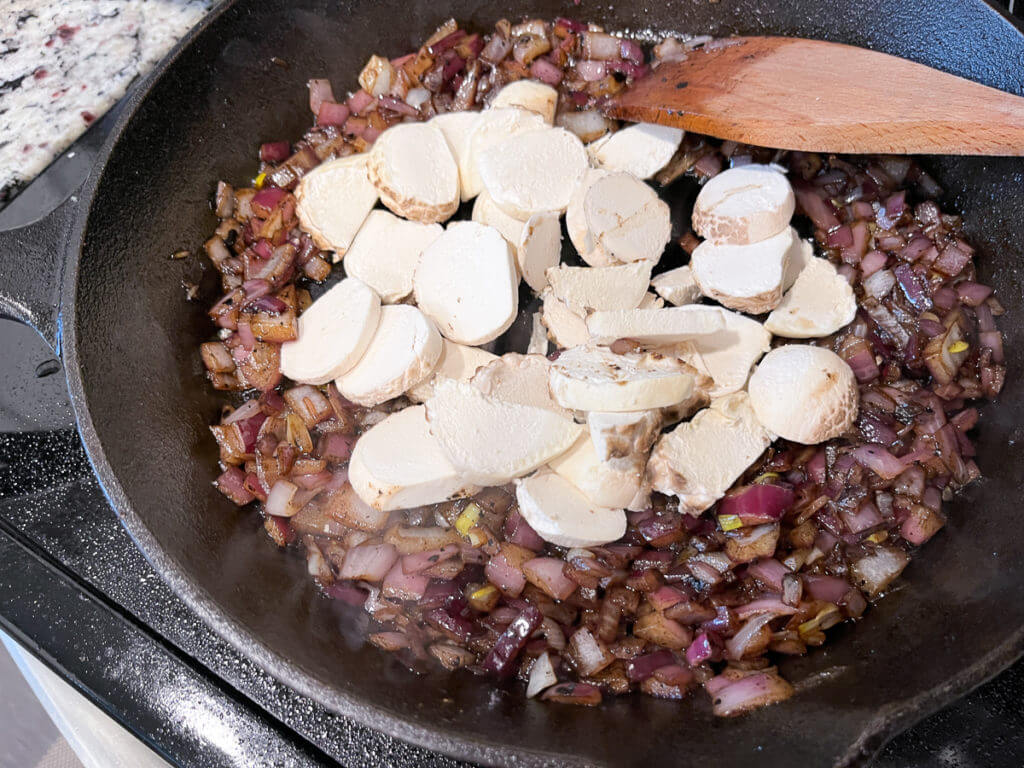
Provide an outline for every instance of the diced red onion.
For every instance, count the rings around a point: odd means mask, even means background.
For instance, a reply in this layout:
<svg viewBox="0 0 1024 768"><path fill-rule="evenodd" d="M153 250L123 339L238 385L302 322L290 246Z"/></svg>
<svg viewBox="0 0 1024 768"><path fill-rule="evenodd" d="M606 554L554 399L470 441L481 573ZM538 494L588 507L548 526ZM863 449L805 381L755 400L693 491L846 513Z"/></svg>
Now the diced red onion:
<svg viewBox="0 0 1024 768"><path fill-rule="evenodd" d="M708 632L700 632L694 639L686 651L686 660L692 666L696 666L712 658L714 654L714 649Z"/></svg>
<svg viewBox="0 0 1024 768"><path fill-rule="evenodd" d="M381 105L390 110L406 116L415 117L419 116L419 111L403 101L397 99L389 96L381 96L379 99Z"/></svg>
<svg viewBox="0 0 1024 768"><path fill-rule="evenodd" d="M353 93L347 100L346 104L353 115L361 115L370 105L374 103L374 97L364 90L360 90Z"/></svg>
<svg viewBox="0 0 1024 768"><path fill-rule="evenodd" d="M318 125L343 126L349 118L351 114L350 107L346 104L341 104L331 101L324 101L321 105L316 121Z"/></svg>
<svg viewBox="0 0 1024 768"><path fill-rule="evenodd" d="M327 432L321 438L318 445L317 455L331 463L340 463L349 459L356 437L339 432Z"/></svg>
<svg viewBox="0 0 1024 768"><path fill-rule="evenodd" d="M663 586L656 590L647 594L648 601L658 610L663 611L677 604L686 599L685 595L677 589L671 586Z"/></svg>
<svg viewBox="0 0 1024 768"><path fill-rule="evenodd" d="M906 466L902 460L894 455L883 446L875 444L866 444L858 447L852 454L857 463L872 471L883 479L893 479L903 472Z"/></svg>
<svg viewBox="0 0 1024 768"><path fill-rule="evenodd" d="M827 245L831 248L841 248L853 245L854 240L852 230L849 225L843 225L828 233L826 239Z"/></svg>
<svg viewBox="0 0 1024 768"><path fill-rule="evenodd" d="M550 557L540 557L529 560L522 566L526 579L552 597L561 600L568 598L577 587L576 583L564 575L564 563L561 559Z"/></svg>
<svg viewBox="0 0 1024 768"><path fill-rule="evenodd" d="M429 612L425 617L428 623L446 631L463 641L468 640L473 633L473 626L471 622L461 616L455 614L449 609L438 608Z"/></svg>
<svg viewBox="0 0 1024 768"><path fill-rule="evenodd" d="M648 678L658 669L675 664L675 658L671 652L665 649L642 655L628 661L626 665L626 673L631 682L638 683Z"/></svg>
<svg viewBox="0 0 1024 768"><path fill-rule="evenodd" d="M616 60L620 58L621 44L620 39L606 33L591 31L586 31L581 34L583 46L583 58L591 60Z"/></svg>
<svg viewBox="0 0 1024 768"><path fill-rule="evenodd" d="M863 284L866 293L875 299L880 301L886 297L890 293L896 282L893 272L887 269L883 269L875 271L864 279Z"/></svg>
<svg viewBox="0 0 1024 768"><path fill-rule="evenodd" d="M313 115L318 115L321 106L324 101L334 101L334 97L332 87L330 81L326 79L312 79L308 81L309 97L309 106Z"/></svg>
<svg viewBox="0 0 1024 768"><path fill-rule="evenodd" d="M801 208L805 214L809 216L817 227L825 232L829 232L841 225L830 202L821 197L815 189L805 182L794 184L794 193Z"/></svg>
<svg viewBox="0 0 1024 768"><path fill-rule="evenodd" d="M532 63L530 67L530 72L531 76L551 86L556 86L561 82L563 75L562 69L543 57L538 57Z"/></svg>
<svg viewBox="0 0 1024 768"><path fill-rule="evenodd" d="M844 522L851 533L857 534L870 529L882 523L882 518L876 506L868 501L864 501L856 510L846 509L841 509L839 513Z"/></svg>
<svg viewBox="0 0 1024 768"><path fill-rule="evenodd" d="M776 559L772 558L760 558L747 565L747 573L753 576L766 586L774 589L781 590L783 585L783 578L791 571Z"/></svg>
<svg viewBox="0 0 1024 768"><path fill-rule="evenodd" d="M803 574L803 579L807 593L814 599L837 604L841 602L843 598L850 589L850 585L843 579L832 576L820 574Z"/></svg>
<svg viewBox="0 0 1024 768"><path fill-rule="evenodd" d="M382 593L385 597L408 601L422 598L430 581L429 577L423 576L416 572L407 573L404 568L405 559L412 556L408 556L395 563L384 578L382 586Z"/></svg>
<svg viewBox="0 0 1024 768"><path fill-rule="evenodd" d="M775 613L763 613L754 616L748 620L735 635L725 641L726 654L728 658L738 660L749 654L750 646L756 642L761 634L762 628L775 618Z"/></svg>
<svg viewBox="0 0 1024 768"><path fill-rule="evenodd" d="M486 566L485 571L487 579L504 593L513 596L517 596L522 593L526 583L526 578L522 571L509 563L505 556L500 553L491 557Z"/></svg>
<svg viewBox="0 0 1024 768"><path fill-rule="evenodd" d="M255 497L245 486L246 475L242 469L236 466L227 468L214 482L215 487L233 502L240 506L250 503Z"/></svg>
<svg viewBox="0 0 1024 768"><path fill-rule="evenodd" d="M291 504L298 491L297 486L286 479L278 479L271 488L264 508L268 514L280 517L290 517L296 514L299 508Z"/></svg>
<svg viewBox="0 0 1024 768"><path fill-rule="evenodd" d="M726 495L719 503L719 515L737 515L744 525L756 525L780 520L783 513L793 505L795 498L792 488L770 483L763 483L739 488Z"/></svg>
<svg viewBox="0 0 1024 768"><path fill-rule="evenodd" d="M637 65L642 65L645 61L645 56L642 48L636 42L623 38L620 42L620 49L619 53L620 57Z"/></svg>
<svg viewBox="0 0 1024 768"><path fill-rule="evenodd" d="M349 582L337 582L323 587L325 594L353 606L360 607L365 603L368 595L366 591Z"/></svg>
<svg viewBox="0 0 1024 768"><path fill-rule="evenodd" d="M987 347L992 350L992 362L999 364L1004 363L1004 356L1002 336L1001 332L997 331L983 331L978 335L979 345L983 348Z"/></svg>
<svg viewBox="0 0 1024 768"><path fill-rule="evenodd" d="M772 673L756 673L736 681L729 680L714 693L713 710L714 714L725 717L738 715L752 710L788 699L793 693L792 687L783 679ZM710 680L707 688L711 691Z"/></svg>
<svg viewBox="0 0 1024 768"><path fill-rule="evenodd" d="M584 81L591 82L599 81L605 78L608 73L606 63L602 61L597 61L585 60L577 63L576 68L577 72Z"/></svg>
<svg viewBox="0 0 1024 768"><path fill-rule="evenodd" d="M744 620L757 615L764 614L768 614L772 616L793 615L798 610L794 607L786 604L777 597L768 597L752 601L743 605L737 606L735 613L738 619Z"/></svg>
<svg viewBox="0 0 1024 768"><path fill-rule="evenodd" d="M932 302L928 294L928 286L922 277L915 272L906 264L899 264L894 270L894 275L908 301L919 311L925 311L931 308Z"/></svg>
<svg viewBox="0 0 1024 768"><path fill-rule="evenodd" d="M251 201L252 206L258 211L268 212L278 205L279 202L288 194L286 190L275 187L265 187L256 192Z"/></svg>
<svg viewBox="0 0 1024 768"><path fill-rule="evenodd" d="M398 559L398 552L392 544L362 544L347 550L339 574L339 578L372 582L378 582L382 580Z"/></svg>
<svg viewBox="0 0 1024 768"><path fill-rule="evenodd" d="M532 635L541 624L543 617L539 610L531 605L527 605L498 638L494 645L483 661L481 665L484 670L502 677L506 677L514 672L516 659Z"/></svg>
<svg viewBox="0 0 1024 768"><path fill-rule="evenodd" d="M456 544L451 544L438 549L424 551L402 556L401 565L405 573L412 574L417 574L437 564L453 558L460 554L460 547Z"/></svg>
<svg viewBox="0 0 1024 768"><path fill-rule="evenodd" d="M945 521L938 512L924 505L914 504L911 508L910 513L902 524L900 531L902 537L912 544L920 546L926 542L943 527Z"/></svg>
<svg viewBox="0 0 1024 768"><path fill-rule="evenodd" d="M960 248L957 245L951 244L944 248L932 266L937 270L951 276L958 274L964 269L971 259L971 255Z"/></svg>
<svg viewBox="0 0 1024 768"><path fill-rule="evenodd" d="M956 285L957 293L961 301L969 306L977 307L986 301L993 291L991 287L971 281L963 281Z"/></svg>
<svg viewBox="0 0 1024 768"><path fill-rule="evenodd" d="M507 541L534 551L541 551L544 547L544 541L526 521L516 508L511 511L505 521L503 530Z"/></svg>
<svg viewBox="0 0 1024 768"><path fill-rule="evenodd" d="M285 141L280 141L276 142L270 142L262 144L259 151L260 160L264 162L276 164L285 160L291 155L291 148L289 142Z"/></svg>

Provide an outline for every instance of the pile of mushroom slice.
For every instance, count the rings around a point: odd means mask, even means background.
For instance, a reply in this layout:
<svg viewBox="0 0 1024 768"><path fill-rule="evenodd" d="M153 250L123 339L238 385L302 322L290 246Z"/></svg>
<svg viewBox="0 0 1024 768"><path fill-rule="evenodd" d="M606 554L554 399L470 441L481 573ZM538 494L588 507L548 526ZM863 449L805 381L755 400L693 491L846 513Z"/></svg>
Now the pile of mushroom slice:
<svg viewBox="0 0 1024 768"><path fill-rule="evenodd" d="M678 498L680 509L696 516L714 504L778 436L804 444L825 441L847 431L857 413L857 388L848 365L826 348L796 343L772 347L773 335L795 340L828 336L852 320L856 307L851 286L790 225L795 199L785 174L776 166L748 165L725 170L703 185L691 216L701 241L687 266L657 273L672 230L671 210L648 181L674 157L684 136L678 129L635 123L584 145L571 131L552 125L559 97L554 88L534 80L508 84L484 111L442 114L426 122L405 122L383 132L369 152L326 163L303 178L296 193L300 222L321 247L333 250L347 275L300 316L298 338L282 348L282 371L293 380L314 384L334 383L343 397L368 408L402 397L412 403L377 422L355 443L349 470L350 483L363 502L383 512L419 507L477 493L481 487L513 484L521 514L544 540L563 547L595 546L617 540L626 530L626 511L648 509L652 490ZM498 356L482 348L506 332L519 313L520 281L540 298L529 351ZM563 214L568 236L586 267L561 263ZM471 221L449 221L461 203L473 200Z"/></svg>

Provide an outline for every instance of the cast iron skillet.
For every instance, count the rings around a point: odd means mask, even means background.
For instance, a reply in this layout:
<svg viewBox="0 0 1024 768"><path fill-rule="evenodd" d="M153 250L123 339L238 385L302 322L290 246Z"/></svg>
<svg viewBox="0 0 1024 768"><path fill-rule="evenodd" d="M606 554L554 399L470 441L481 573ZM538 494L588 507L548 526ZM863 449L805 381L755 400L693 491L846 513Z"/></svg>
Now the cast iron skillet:
<svg viewBox="0 0 1024 768"><path fill-rule="evenodd" d="M225 638L281 680L338 712L431 749L490 764L635 765L684 762L717 766L860 764L892 735L1004 668L1021 653L1024 636L1024 548L1018 498L1024 460L1018 425L1024 418L1024 301L1016 267L1024 251L1024 161L931 159L926 164L950 191L945 204L964 213L984 278L994 284L1010 315L1002 323L1011 362L1000 402L985 408L977 460L986 477L950 506L950 523L906 572L903 585L855 626L832 630L828 647L782 665L801 693L789 702L737 720L715 720L702 694L680 705L639 696L616 699L595 710L528 702L469 675L414 677L383 653L360 646L359 633L311 584L300 561L271 547L252 511L235 509L212 488L216 450L207 430L219 404L203 377L195 345L212 330L201 305L184 303L180 281L187 267L166 257L184 245L197 248L215 224L207 203L217 179L242 180L253 175L255 146L261 141L298 136L309 121L304 82L311 76L330 76L338 88L349 87L369 53L405 53L449 15L488 30L499 15L571 15L621 30L732 34L788 34L842 41L905 56L1008 91L1024 94L1024 39L1009 21L980 1L864 0L820 4L812 0L665 0L609 6L538 0L515 2L399 0L229 2L195 31L135 94L83 189L45 220L4 236L0 249L0 289L6 314L28 321L61 351L82 437L109 500L143 552L178 593Z"/></svg>

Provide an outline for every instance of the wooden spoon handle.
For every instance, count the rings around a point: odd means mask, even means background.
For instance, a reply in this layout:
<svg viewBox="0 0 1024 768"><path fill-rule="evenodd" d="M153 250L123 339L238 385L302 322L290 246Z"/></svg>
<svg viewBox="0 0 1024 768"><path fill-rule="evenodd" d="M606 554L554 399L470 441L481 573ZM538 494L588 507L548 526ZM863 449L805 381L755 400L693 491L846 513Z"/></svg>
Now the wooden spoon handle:
<svg viewBox="0 0 1024 768"><path fill-rule="evenodd" d="M690 53L684 61L664 63L612 102L607 113L625 120L660 123L753 145L818 152L985 155L1024 156L1024 99L903 59L856 47L822 41L776 37L740 37Z"/></svg>

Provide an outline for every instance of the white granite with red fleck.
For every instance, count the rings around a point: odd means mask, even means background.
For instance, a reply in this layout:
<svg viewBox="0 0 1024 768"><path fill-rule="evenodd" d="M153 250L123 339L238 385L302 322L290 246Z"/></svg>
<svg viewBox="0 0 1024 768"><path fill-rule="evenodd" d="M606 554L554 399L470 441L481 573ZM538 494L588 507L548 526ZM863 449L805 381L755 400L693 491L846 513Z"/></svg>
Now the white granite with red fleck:
<svg viewBox="0 0 1024 768"><path fill-rule="evenodd" d="M213 0L0 0L0 205L45 167L124 94L133 80L149 71L167 52L213 5Z"/></svg>

